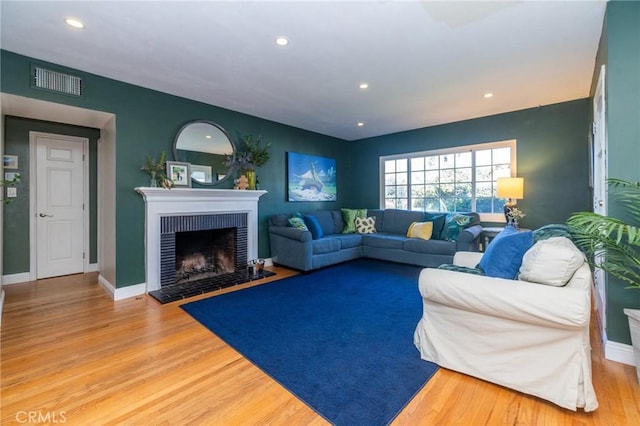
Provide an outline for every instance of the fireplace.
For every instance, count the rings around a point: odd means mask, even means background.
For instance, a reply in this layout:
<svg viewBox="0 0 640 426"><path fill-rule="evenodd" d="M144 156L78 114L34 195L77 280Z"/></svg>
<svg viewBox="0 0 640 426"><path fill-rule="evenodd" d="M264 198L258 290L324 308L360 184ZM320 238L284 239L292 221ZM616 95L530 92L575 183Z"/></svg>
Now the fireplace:
<svg viewBox="0 0 640 426"><path fill-rule="evenodd" d="M189 282L235 272L235 227L217 230L193 231L176 233L175 264L175 275L176 283Z"/></svg>
<svg viewBox="0 0 640 426"><path fill-rule="evenodd" d="M168 216L162 217L160 223L160 273L161 287L201 280L244 270L247 263L247 213L223 213L219 214Z"/></svg>
<svg viewBox="0 0 640 426"><path fill-rule="evenodd" d="M143 196L145 203L145 272L147 293L152 295L157 292L168 293L171 286L186 288L188 292L205 292L203 283L216 281L219 288L247 281L246 265L248 260L258 258L258 200L267 191L255 190L176 188L169 190L161 188L140 187L135 190ZM218 254L217 265L214 255L214 266L209 265L202 268L203 259L196 252L203 256L205 265L207 261L203 248L194 251L190 260L185 263L185 268L198 269L212 269L215 275L196 279L192 277L188 280L183 279L177 264L182 265L182 260L177 260L176 255L184 257L180 246L182 237L181 233L195 235L202 234L211 236L220 233L222 240L234 240L232 255L228 248L225 254ZM233 272L220 273L231 269L229 261L233 257Z"/></svg>

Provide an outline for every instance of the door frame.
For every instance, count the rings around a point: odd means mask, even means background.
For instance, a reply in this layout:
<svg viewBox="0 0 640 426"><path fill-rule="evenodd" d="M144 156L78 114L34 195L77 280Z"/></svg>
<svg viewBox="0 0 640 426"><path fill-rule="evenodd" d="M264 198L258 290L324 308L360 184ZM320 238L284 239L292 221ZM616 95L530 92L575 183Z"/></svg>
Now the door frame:
<svg viewBox="0 0 640 426"><path fill-rule="evenodd" d="M600 69L592 105L593 116L591 157L592 161L592 186L593 192L592 197L592 208L594 212L606 215L608 208L608 188L607 184L608 170L607 152L608 148L606 97L606 67L603 63ZM605 344L608 340L607 333L607 275L601 268L594 268L595 302L599 318L599 327L602 339ZM597 105L600 100L602 107L599 112Z"/></svg>
<svg viewBox="0 0 640 426"><path fill-rule="evenodd" d="M34 131L29 131L29 149L30 153L29 166L29 200L30 228L29 233L30 243L29 247L30 257L29 280L33 281L37 280L37 199L37 193L36 140L39 136L55 139L62 139L75 142L82 144L83 156L83 237L83 273L89 272L89 266L90 256L87 252L90 246L89 233L89 162L88 138L58 134Z"/></svg>

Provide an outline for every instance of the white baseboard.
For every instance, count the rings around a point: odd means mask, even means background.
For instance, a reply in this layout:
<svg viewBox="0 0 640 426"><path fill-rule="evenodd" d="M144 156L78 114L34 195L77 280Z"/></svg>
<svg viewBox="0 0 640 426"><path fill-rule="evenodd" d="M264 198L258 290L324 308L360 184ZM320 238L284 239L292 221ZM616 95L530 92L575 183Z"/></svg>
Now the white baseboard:
<svg viewBox="0 0 640 426"><path fill-rule="evenodd" d="M128 286L120 288L116 288L108 281L101 275L98 275L98 281L99 285L108 293L111 298L115 301L138 296L142 295L146 293L146 284L144 283Z"/></svg>
<svg viewBox="0 0 640 426"><path fill-rule="evenodd" d="M138 296L146 294L146 283L137 284L120 288L116 288L115 292L114 301L120 300L124 299Z"/></svg>
<svg viewBox="0 0 640 426"><path fill-rule="evenodd" d="M635 362L634 358L633 347L630 345L620 343L611 341L607 341L605 345L605 358L609 360L618 362L623 363L629 365L635 366Z"/></svg>
<svg viewBox="0 0 640 426"><path fill-rule="evenodd" d="M29 272L25 272L21 273L6 275L2 275L2 282L4 285L8 285L21 283L28 282L33 280ZM85 273L92 272L99 272L99 266L96 262L92 264L89 264Z"/></svg>
<svg viewBox="0 0 640 426"><path fill-rule="evenodd" d="M2 284L4 285L8 285L21 283L30 281L30 274L29 272L25 272L23 273L11 274L2 276Z"/></svg>
<svg viewBox="0 0 640 426"><path fill-rule="evenodd" d="M107 280L100 274L98 276L98 283L113 300L115 292L115 287Z"/></svg>
<svg viewBox="0 0 640 426"><path fill-rule="evenodd" d="M5 297L5 293L4 288L3 290L0 284L0 326L2 322L2 316L4 301Z"/></svg>

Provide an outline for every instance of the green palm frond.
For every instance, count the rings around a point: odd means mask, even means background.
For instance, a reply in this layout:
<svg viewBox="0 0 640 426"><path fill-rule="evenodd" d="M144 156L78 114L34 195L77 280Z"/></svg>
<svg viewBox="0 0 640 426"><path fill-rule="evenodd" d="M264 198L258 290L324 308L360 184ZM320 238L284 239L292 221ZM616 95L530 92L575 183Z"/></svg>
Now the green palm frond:
<svg viewBox="0 0 640 426"><path fill-rule="evenodd" d="M598 267L628 284L628 288L640 289L640 230L638 226L626 223L620 219L589 212L580 212L572 215L567 222L576 245L586 253L591 265ZM640 223L640 184L617 179L611 179L607 182L616 190L612 193L620 201L636 223Z"/></svg>

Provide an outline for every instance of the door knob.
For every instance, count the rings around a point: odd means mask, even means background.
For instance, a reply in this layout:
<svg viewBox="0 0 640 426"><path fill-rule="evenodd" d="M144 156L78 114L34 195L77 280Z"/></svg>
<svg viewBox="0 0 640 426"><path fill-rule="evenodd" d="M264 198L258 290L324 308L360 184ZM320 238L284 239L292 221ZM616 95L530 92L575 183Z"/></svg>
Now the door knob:
<svg viewBox="0 0 640 426"><path fill-rule="evenodd" d="M42 213L39 213L39 216L43 218L46 217L53 217L53 215L46 214Z"/></svg>

